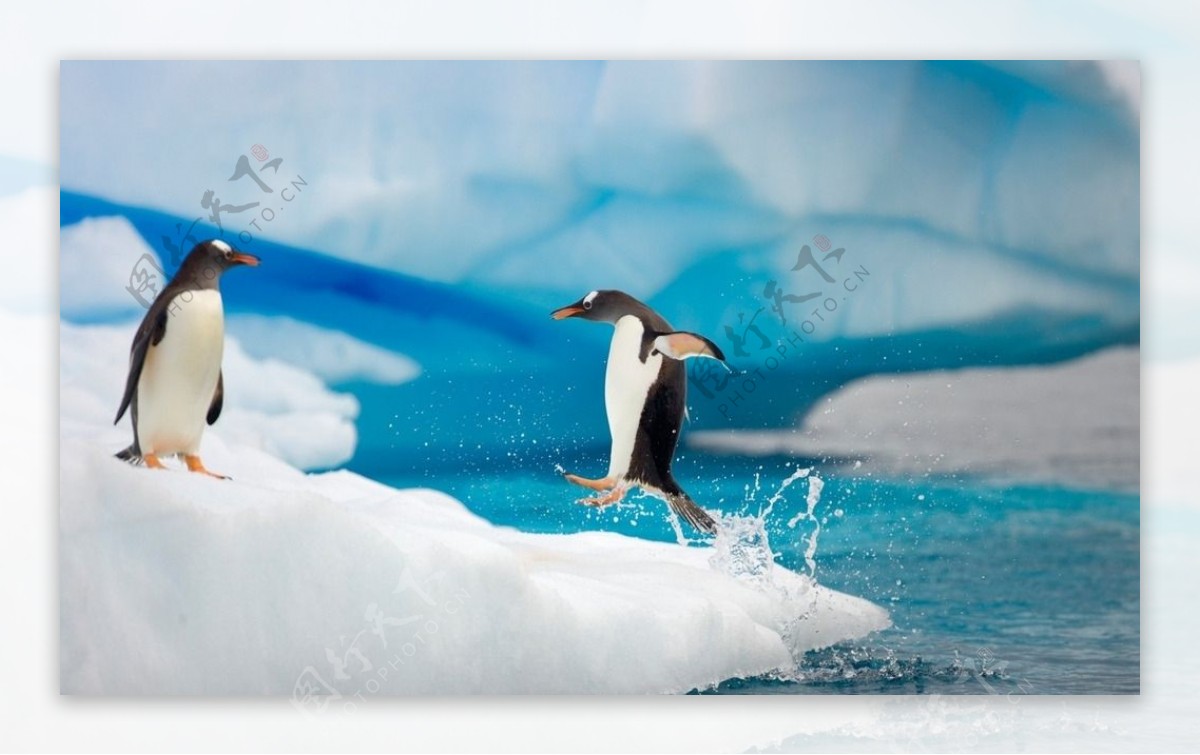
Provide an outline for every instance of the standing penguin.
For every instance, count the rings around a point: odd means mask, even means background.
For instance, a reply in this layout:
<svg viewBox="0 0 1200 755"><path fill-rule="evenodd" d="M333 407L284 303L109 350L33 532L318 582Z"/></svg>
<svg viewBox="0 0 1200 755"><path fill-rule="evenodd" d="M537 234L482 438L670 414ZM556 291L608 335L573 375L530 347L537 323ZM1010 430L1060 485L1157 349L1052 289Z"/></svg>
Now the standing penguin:
<svg viewBox="0 0 1200 755"><path fill-rule="evenodd" d="M223 306L219 288L220 277L227 269L242 265L258 266L259 258L237 251L224 241L211 240L196 244L170 282L155 299L134 336L125 391L114 424L130 409L134 435L133 443L115 456L134 463L141 461L151 468L165 468L159 457L182 454L189 470L225 479L205 469L197 453L206 422L211 426L219 416L223 405L223 377L221 369L224 340Z"/></svg>
<svg viewBox="0 0 1200 755"><path fill-rule="evenodd" d="M702 336L674 330L667 321L640 301L618 290L593 291L578 301L551 313L555 319L574 317L613 324L615 328L608 358L605 385L605 402L612 443L608 475L600 479L588 479L566 473L566 480L603 494L580 501L588 505L603 506L620 501L630 487L636 485L665 499L672 510L700 530L714 534L717 526L709 514L694 503L673 478L670 469L686 408L686 372L682 360L693 357L708 357L724 361L724 355L716 345Z"/></svg>

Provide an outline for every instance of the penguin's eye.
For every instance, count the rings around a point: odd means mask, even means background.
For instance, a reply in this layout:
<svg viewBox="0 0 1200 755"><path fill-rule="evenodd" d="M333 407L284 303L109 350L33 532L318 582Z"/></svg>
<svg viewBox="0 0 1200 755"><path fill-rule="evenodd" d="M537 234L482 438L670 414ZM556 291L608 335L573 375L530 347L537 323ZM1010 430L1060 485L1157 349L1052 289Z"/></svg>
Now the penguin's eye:
<svg viewBox="0 0 1200 755"><path fill-rule="evenodd" d="M591 301L584 300L586 301L583 302L583 307L585 310L589 310L593 307Z"/></svg>
<svg viewBox="0 0 1200 755"><path fill-rule="evenodd" d="M227 259L232 259L233 257L233 252L232 250L224 252L224 257Z"/></svg>

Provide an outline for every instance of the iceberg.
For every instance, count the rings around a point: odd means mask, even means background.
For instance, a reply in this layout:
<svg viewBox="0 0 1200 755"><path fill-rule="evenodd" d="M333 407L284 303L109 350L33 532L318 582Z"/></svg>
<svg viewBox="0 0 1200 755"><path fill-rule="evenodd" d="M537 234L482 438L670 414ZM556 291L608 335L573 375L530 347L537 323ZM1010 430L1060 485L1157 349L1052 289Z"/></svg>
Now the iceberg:
<svg viewBox="0 0 1200 755"><path fill-rule="evenodd" d="M931 371L919 374L875 375L854 381L823 397L797 427L788 429L699 431L688 435L688 445L713 452L766 456L777 454L857 463L856 474L913 477L957 475L1006 482L1038 483L1133 491L1139 490L1141 352L1135 347L1115 347L1054 365ZM1156 366L1151 378L1180 374Z"/></svg>
<svg viewBox="0 0 1200 755"><path fill-rule="evenodd" d="M227 320L226 328L252 356L262 359L272 358L306 369L330 385L361 381L385 385L400 385L419 376L420 366L404 355L375 346L342 332L319 327L289 317L240 314Z"/></svg>
<svg viewBox="0 0 1200 755"><path fill-rule="evenodd" d="M60 312L63 317L78 321L99 321L124 318L144 313L156 292L153 288L141 294L144 301L140 301L134 292L139 290L131 284L137 279L139 270L146 275L149 283L161 286L166 282L162 280L162 260L128 219L121 216L87 217L78 223L62 227L60 234Z"/></svg>
<svg viewBox="0 0 1200 755"><path fill-rule="evenodd" d="M600 416L562 397L599 396L603 337L551 326L545 312L596 288L620 288L646 301L679 328L704 333L725 349L739 374L768 373L744 402L693 375L692 425L700 430L790 428L828 391L870 374L1061 362L1107 347L1140 343L1139 72L1136 64L1075 62L825 62L97 63L68 61L62 68L62 224L105 215L123 215L146 240L174 239L179 227L244 243L267 261L255 277L228 281L231 312L349 334L359 343L319 354L268 353L259 325L242 325L255 356L289 359L353 391L362 405L358 462L375 465L391 450L414 470L435 462L415 434L395 431L438 420L474 428L483 455L496 458L508 449L514 405L557 443L604 445L588 431ZM200 200L211 189L227 203L254 207L214 222ZM175 116L197 108L223 113L227 126L214 135L203 121ZM114 110L145 113L138 131L102 116ZM85 322L100 317L94 309L64 313ZM243 157L269 194L237 166Z"/></svg>
<svg viewBox="0 0 1200 755"><path fill-rule="evenodd" d="M729 678L789 672L804 651L867 635L890 625L887 612L869 602L824 588L808 577L775 565L768 581L740 579L716 557L725 550L648 541L610 533L532 534L493 525L437 490L396 490L347 470L308 475L295 467L331 452L323 446L295 449L278 445L285 436L329 443L321 417L346 423L356 407L351 397L331 392L302 369L246 356L231 339L226 356L228 413L204 437L202 452L208 466L234 478L221 482L175 469L160 471L126 465L111 456L128 441L127 428L111 426L112 397L118 395L128 337L133 326L63 324L61 345L60 590L61 691L70 694L288 695L302 709L351 704L369 695L483 693L672 693L708 687Z"/></svg>
<svg viewBox="0 0 1200 755"><path fill-rule="evenodd" d="M603 448L602 377L608 335L601 330L565 327L523 298L467 286L448 286L262 240L253 249L267 260L261 270L223 282L230 332L256 358L284 361L353 394L363 409L357 416L356 471L380 474L447 463L439 446L426 443L425 432L437 426L471 427L471 439L484 459L520 457L531 462L553 464L561 458L545 455L553 448ZM912 238L915 230L847 229L836 237L855 242L825 266L846 291L830 312L784 301L778 311L762 299L762 284L797 261L793 248L766 246L703 260L649 302L680 328L708 334L724 348L736 372L715 376L726 384L722 392L693 369L689 395L691 430L790 431L826 393L870 374L955 370L969 366L1053 363L1138 339L1138 286L1089 275L1050 277L1035 265L1003 256L974 255L951 242L929 242L922 254L899 259L884 252L890 238ZM92 276L109 288L109 310L76 299L76 289L63 287L63 317L77 323L120 322L132 301L123 278L147 245L124 240L130 223L144 239L178 221L170 216L64 192L62 220L74 240L82 227L112 233L112 241L97 237L95 249L125 250L106 279L100 263ZM550 442L533 449L512 439L532 426ZM988 279L983 288L942 287L947 277ZM695 290L706 285L711 297L698 300ZM763 335L759 341L746 327L752 321ZM740 331L741 348L729 338Z"/></svg>
<svg viewBox="0 0 1200 755"><path fill-rule="evenodd" d="M394 490L347 471L307 476L258 451L205 438L205 460L234 481L211 481L181 472L127 467L86 441L63 439L60 518L62 691L71 694L295 694L300 687L326 695L501 693L671 693L707 687L726 679L789 671L803 651L857 638L888 626L887 612L868 602L823 588L801 575L777 568L775 593L712 568L708 550L596 532L567 535L530 534L490 525L444 494L429 490Z"/></svg>
<svg viewBox="0 0 1200 755"><path fill-rule="evenodd" d="M1126 278L1137 271L1139 156L1136 64L816 61L692 62L621 62L65 63L63 69L62 184L64 188L190 218L208 214L199 199L214 186L228 202L244 184L251 199L288 204L260 193L247 179L226 180L254 137L280 163L261 180L303 175L309 188L269 226L269 237L371 265L442 282L525 283L555 300L564 293L617 284L648 298L701 258L787 238L799 225L830 236L825 223L908 226L920 237L895 253L917 252L922 240L958 239L969 253L1000 252L1064 271L1073 267ZM221 112L226 127L215 134L202 119L179 119L176 114L198 109ZM102 116L113 110L142 113L139 131ZM552 263L562 274L520 280L521 271L541 272ZM138 149L152 135L156 150ZM248 220L228 216L240 231Z"/></svg>

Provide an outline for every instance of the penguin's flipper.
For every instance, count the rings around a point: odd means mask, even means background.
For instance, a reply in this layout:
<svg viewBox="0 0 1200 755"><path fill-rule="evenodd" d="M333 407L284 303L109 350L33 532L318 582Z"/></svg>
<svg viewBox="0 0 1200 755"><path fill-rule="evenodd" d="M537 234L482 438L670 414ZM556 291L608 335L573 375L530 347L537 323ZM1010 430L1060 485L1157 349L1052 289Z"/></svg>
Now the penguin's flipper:
<svg viewBox="0 0 1200 755"><path fill-rule="evenodd" d="M211 404L206 416L207 425L213 425L220 415L223 407L223 369L220 373Z"/></svg>
<svg viewBox="0 0 1200 755"><path fill-rule="evenodd" d="M706 357L724 361L725 357L722 351L715 343L704 337L694 333L678 331L657 335L653 343L656 351L672 359L681 360L696 357Z"/></svg>
<svg viewBox="0 0 1200 755"><path fill-rule="evenodd" d="M698 530L714 535L718 532L716 523L710 514L700 507L685 493L681 493L667 496L667 502L671 510Z"/></svg>
<svg viewBox="0 0 1200 755"><path fill-rule="evenodd" d="M137 330L131 347L129 371L122 401L113 424L118 423L134 398L149 347L158 344L165 335L168 316L166 306L158 306L163 297L161 295L154 303Z"/></svg>

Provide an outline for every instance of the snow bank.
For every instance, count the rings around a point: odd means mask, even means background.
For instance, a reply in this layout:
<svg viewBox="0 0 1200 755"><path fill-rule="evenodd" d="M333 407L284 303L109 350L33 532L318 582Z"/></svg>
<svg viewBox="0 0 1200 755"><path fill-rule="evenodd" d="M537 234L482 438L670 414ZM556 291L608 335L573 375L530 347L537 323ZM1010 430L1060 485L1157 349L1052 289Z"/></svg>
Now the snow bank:
<svg viewBox="0 0 1200 755"><path fill-rule="evenodd" d="M329 384L364 381L388 385L398 385L415 378L422 372L419 365L404 355L370 344L339 331L323 328L288 317L241 314L227 318L227 331L236 338L253 357L277 359L310 371Z"/></svg>
<svg viewBox="0 0 1200 755"><path fill-rule="evenodd" d="M688 444L713 451L765 455L775 454L858 459L866 464L865 470L917 475L958 473L1024 481L1052 482L1136 490L1139 484L1139 409L1140 349L1116 348L1054 366L947 371L874 376L851 383L820 400L797 429L753 431L699 431L687 435ZM1193 375L1160 368L1153 374L1182 383Z"/></svg>
<svg viewBox="0 0 1200 755"><path fill-rule="evenodd" d="M348 461L354 453L357 437L354 421L360 406L353 396L332 392L312 374L275 360L257 360L246 355L236 340L227 337L223 366L225 377L225 405L216 427L230 441L265 451L301 468L329 468ZM61 323L60 336L61 422L65 433L79 433L108 442L110 453L125 447L132 439L128 416L115 431L109 430L123 391L128 367L128 351L138 320L121 325L83 326Z"/></svg>
<svg viewBox="0 0 1200 755"><path fill-rule="evenodd" d="M161 259L126 218L117 216L87 218L78 223L63 227L60 233L60 310L63 317L78 321L125 317L144 314L146 306L128 290L133 286L148 303L166 283ZM142 290L138 285L140 273L146 274L144 280L157 288Z"/></svg>
<svg viewBox="0 0 1200 755"><path fill-rule="evenodd" d="M234 477L229 483L173 471L161 472L122 465L91 441L67 437L62 443L61 504L61 690L77 694L339 694L348 702L358 694L459 693L679 693L724 679L792 668L796 653L887 627L887 613L872 604L819 587L801 576L778 569L780 592L764 591L709 567L710 549L649 542L613 534L533 535L490 525L447 496L430 490L396 491L345 471L307 477L266 455L206 437L206 463ZM804 631L782 634L799 620Z"/></svg>

